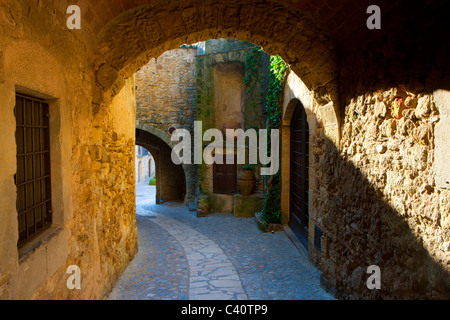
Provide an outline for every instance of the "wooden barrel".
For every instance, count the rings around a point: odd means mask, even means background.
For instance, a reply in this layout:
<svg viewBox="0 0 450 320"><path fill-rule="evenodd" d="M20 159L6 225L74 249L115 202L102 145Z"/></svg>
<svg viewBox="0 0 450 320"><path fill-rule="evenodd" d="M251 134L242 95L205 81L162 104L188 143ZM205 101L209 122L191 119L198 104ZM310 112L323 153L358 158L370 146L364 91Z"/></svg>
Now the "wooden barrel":
<svg viewBox="0 0 450 320"><path fill-rule="evenodd" d="M252 194L255 186L256 180L253 170L241 170L238 176L237 182L240 193L244 196L248 196Z"/></svg>

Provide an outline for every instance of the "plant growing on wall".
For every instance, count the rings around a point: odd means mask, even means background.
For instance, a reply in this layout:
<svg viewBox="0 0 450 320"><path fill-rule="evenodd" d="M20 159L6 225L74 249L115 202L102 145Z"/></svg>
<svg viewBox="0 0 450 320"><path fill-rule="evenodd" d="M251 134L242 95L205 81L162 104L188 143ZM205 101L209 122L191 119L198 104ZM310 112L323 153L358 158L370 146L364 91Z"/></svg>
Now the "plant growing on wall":
<svg viewBox="0 0 450 320"><path fill-rule="evenodd" d="M255 81L257 80L259 71L260 63L261 65L262 49L259 47L255 46L250 53L247 54L245 67L246 69L244 80L244 83L246 87L247 94L251 94L253 90L255 85Z"/></svg>
<svg viewBox="0 0 450 320"><path fill-rule="evenodd" d="M268 126L268 143L270 146L270 129L280 129L280 122L282 114L283 94L288 65L278 56L271 56L270 61L270 67L268 77L268 89L266 101L266 105ZM262 218L265 225L272 223L281 223L281 173L280 171L270 178L268 187L269 187L262 212Z"/></svg>
<svg viewBox="0 0 450 320"><path fill-rule="evenodd" d="M242 168L242 170L246 170L255 171L255 166L252 164L246 164L248 165L244 165Z"/></svg>
<svg viewBox="0 0 450 320"><path fill-rule="evenodd" d="M265 120L259 114L264 102L263 95L261 91L262 73L261 75L263 58L265 54L261 47L255 45L247 55L246 54L244 83L245 87L246 103L245 102L246 123L250 122L259 126L263 126Z"/></svg>

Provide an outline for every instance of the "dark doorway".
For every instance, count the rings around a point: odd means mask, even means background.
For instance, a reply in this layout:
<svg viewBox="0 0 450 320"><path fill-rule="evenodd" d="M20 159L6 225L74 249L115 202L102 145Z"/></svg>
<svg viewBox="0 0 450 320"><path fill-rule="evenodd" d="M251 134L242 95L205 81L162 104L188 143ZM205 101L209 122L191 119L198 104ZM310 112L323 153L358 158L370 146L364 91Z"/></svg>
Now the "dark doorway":
<svg viewBox="0 0 450 320"><path fill-rule="evenodd" d="M308 227L309 223L308 202L309 178L308 179L309 161L309 129L306 112L302 104L298 102L295 108L291 124L291 140L290 147L291 151L290 160L290 215L289 226L299 239L306 249L308 249Z"/></svg>
<svg viewBox="0 0 450 320"><path fill-rule="evenodd" d="M234 152L233 154L227 154L223 156L223 164L213 163L213 192L217 194L237 194L237 156Z"/></svg>
<svg viewBox="0 0 450 320"><path fill-rule="evenodd" d="M235 164L218 164L214 163L213 168L213 192L219 194L233 194L237 193L237 166L235 161Z"/></svg>

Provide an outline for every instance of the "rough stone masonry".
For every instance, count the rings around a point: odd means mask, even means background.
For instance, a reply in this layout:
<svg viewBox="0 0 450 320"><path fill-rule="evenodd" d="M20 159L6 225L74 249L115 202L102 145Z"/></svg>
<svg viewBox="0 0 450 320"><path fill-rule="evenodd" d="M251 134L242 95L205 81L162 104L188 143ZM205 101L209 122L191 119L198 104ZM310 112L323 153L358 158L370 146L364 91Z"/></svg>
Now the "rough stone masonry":
<svg viewBox="0 0 450 320"><path fill-rule="evenodd" d="M134 168L135 122L134 84L130 77L152 58L181 45L218 38L236 38L260 45L270 54L280 54L304 84L314 105L308 121L315 121L316 137L311 143L310 168L313 172L309 203L311 219L309 242L313 252L315 225L322 229L321 250L313 257L322 272L322 285L342 299L450 299L450 256L448 166L445 162L449 148L448 136L450 60L448 26L446 2L428 0L426 4L400 0L381 6L382 30L367 30L367 4L351 0L333 1L240 0L128 1L87 0L79 2L83 18L80 31L66 28L67 1L3 0L0 5L0 124L1 141L0 204L0 298L8 299L101 299L111 288L138 249L135 210ZM14 111L16 93L29 95L49 103L53 225L23 248L18 248L17 189L13 178L17 171L16 122ZM377 264L382 272L380 290L369 290L365 285L366 267ZM66 269L70 264L80 266L82 290L68 290ZM289 114L283 114L283 125L289 127ZM282 177L287 188L288 173Z"/></svg>

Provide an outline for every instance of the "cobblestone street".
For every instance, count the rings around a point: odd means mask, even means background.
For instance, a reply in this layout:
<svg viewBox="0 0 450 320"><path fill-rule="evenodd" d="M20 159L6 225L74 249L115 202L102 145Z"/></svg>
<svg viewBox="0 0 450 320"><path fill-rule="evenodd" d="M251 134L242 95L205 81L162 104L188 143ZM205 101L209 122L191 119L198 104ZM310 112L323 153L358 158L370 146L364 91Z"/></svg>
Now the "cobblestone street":
<svg viewBox="0 0 450 320"><path fill-rule="evenodd" d="M256 300L326 300L334 298L319 287L319 273L298 250L283 232L265 234L259 231L253 218L235 218L229 214L213 214L204 218L198 218L181 203L154 204L154 188L141 183L137 188L137 218L139 238L139 252L119 279L108 299L135 300L147 299L156 300Z"/></svg>

